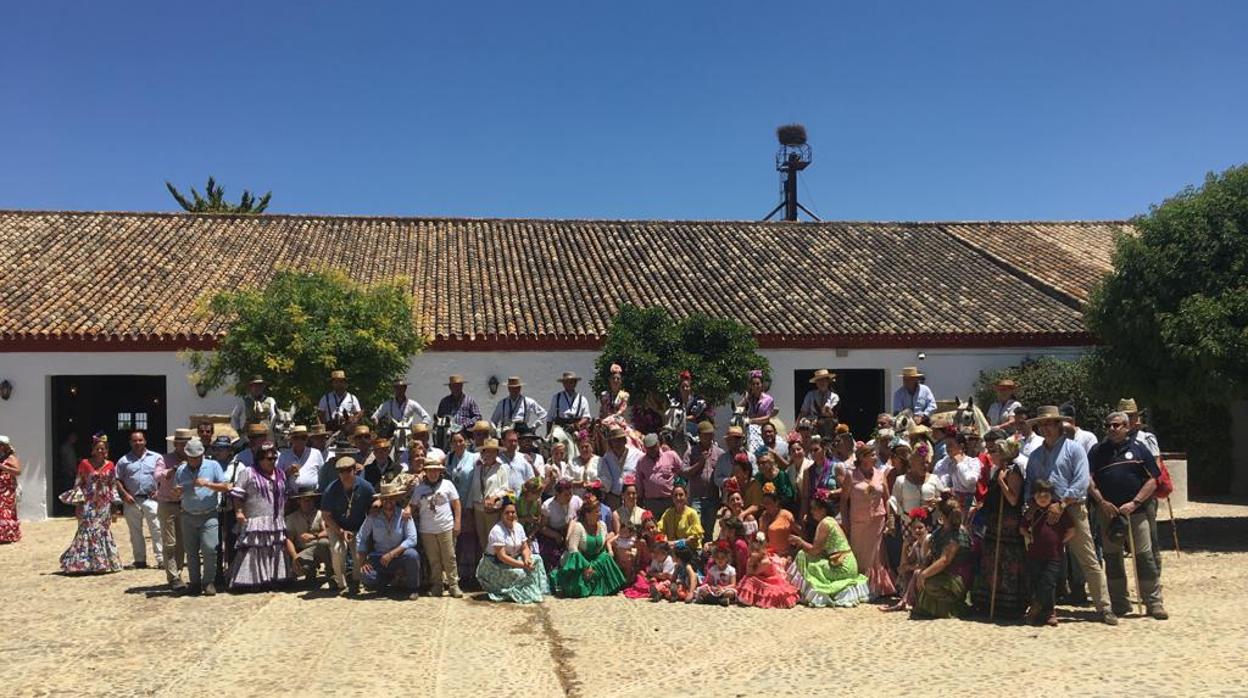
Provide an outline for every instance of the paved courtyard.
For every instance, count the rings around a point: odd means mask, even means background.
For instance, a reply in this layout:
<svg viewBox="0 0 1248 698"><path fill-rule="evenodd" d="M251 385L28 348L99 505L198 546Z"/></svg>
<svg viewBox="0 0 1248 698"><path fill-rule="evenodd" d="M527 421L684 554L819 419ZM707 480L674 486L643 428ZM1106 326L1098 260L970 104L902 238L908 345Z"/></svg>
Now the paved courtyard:
<svg viewBox="0 0 1248 698"><path fill-rule="evenodd" d="M1060 628L1040 629L965 621L912 621L874 608L781 611L660 604L616 598L574 601L554 600L529 608L470 599L350 600L305 592L175 598L165 593L161 571L139 570L98 577L68 578L57 574L57 557L73 536L73 521L59 520L25 525L21 544L0 547L0 593L6 601L0 644L0 694L8 696L87 695L229 696L234 695L396 695L401 694L518 696L829 695L851 691L860 695L1001 695L1016 692L1095 695L1248 695L1248 506L1192 504L1181 513L1180 530L1191 553L1166 552L1164 577L1168 622L1130 616L1116 629L1089 621L1090 612L1068 608ZM123 521L114 529L126 563L130 549Z"/></svg>

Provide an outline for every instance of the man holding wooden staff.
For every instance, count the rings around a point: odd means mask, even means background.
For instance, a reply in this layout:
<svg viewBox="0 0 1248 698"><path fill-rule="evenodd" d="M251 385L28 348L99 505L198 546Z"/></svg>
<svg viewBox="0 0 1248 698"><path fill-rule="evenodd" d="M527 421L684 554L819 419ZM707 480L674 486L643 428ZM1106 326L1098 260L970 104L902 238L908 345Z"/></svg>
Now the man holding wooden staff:
<svg viewBox="0 0 1248 698"><path fill-rule="evenodd" d="M1131 608L1123 559L1124 537L1134 562L1137 591L1149 615L1158 620L1169 618L1163 606L1161 588L1145 507L1154 492L1160 472L1150 451L1143 443L1129 437L1130 422L1126 413L1119 411L1107 416L1107 438L1091 450L1089 461L1092 479L1088 494L1104 516L1103 541L1107 582L1113 612L1117 615L1128 613Z"/></svg>

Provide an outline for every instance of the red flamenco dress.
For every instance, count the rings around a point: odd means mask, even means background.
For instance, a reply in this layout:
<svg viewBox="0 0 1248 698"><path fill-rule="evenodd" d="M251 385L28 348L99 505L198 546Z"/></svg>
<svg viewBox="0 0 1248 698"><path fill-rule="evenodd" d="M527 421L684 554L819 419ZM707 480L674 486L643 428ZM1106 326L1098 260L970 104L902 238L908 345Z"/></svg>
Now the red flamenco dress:
<svg viewBox="0 0 1248 698"><path fill-rule="evenodd" d="M60 567L65 574L95 573L120 571L122 567L116 543L110 531L112 503L117 480L114 463L106 460L99 468L94 468L89 461L84 459L79 464L75 488L62 495L62 501L77 504L78 528L71 545L60 557Z"/></svg>
<svg viewBox="0 0 1248 698"><path fill-rule="evenodd" d="M20 541L21 534L16 505L17 483L17 475L0 467L0 543L12 543ZM16 469L18 462L15 455L9 455L3 463Z"/></svg>

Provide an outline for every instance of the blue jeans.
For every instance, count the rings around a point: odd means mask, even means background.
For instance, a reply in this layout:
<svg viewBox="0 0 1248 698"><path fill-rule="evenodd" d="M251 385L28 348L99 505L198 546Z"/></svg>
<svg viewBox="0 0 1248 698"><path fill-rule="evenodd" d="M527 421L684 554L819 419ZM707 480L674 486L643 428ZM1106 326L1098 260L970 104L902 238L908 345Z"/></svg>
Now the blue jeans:
<svg viewBox="0 0 1248 698"><path fill-rule="evenodd" d="M380 590L390 585L394 580L395 575L401 568L405 578L405 584L408 590L415 591L419 586L421 581L420 570L420 556L416 549L407 549L401 555L393 559L388 566L381 563L382 553L368 553L368 561L372 568L372 572L362 571L361 578L364 587L371 590Z"/></svg>
<svg viewBox="0 0 1248 698"><path fill-rule="evenodd" d="M182 533L185 537L184 547L189 575L190 584L198 587L205 578L209 584L216 580L217 550L219 540L219 522L217 510L201 514L193 514L185 511L181 512L181 521Z"/></svg>

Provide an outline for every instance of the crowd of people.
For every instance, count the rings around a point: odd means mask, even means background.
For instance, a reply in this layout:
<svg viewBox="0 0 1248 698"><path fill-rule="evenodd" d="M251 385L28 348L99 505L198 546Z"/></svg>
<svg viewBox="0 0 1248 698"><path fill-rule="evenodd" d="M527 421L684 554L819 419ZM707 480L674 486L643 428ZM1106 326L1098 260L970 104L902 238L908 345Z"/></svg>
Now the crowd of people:
<svg viewBox="0 0 1248 698"><path fill-rule="evenodd" d="M536 604L549 595L571 598L620 594L633 599L773 608L878 605L880 609L936 618L970 615L1055 625L1057 602L1091 606L1111 626L1133 610L1124 559L1133 561L1136 592L1148 616L1164 620L1156 526L1157 499L1168 484L1156 438L1142 428L1134 401L1125 399L1106 420L1103 440L1080 427L1072 406L1021 406L1012 381L1001 381L982 430L971 420L932 422L937 404L918 369L905 368L892 407L861 440L836 418L841 407L830 371L816 371L792 431L780 435L775 404L754 371L732 426L717 430L714 410L693 392L693 376L682 375L673 397L684 409L684 433L654 425L638 430L619 366L611 366L610 388L600 395L596 419L574 373L564 373L548 410L523 393L523 381L514 377L488 421L456 375L433 415L406 395L406 380L394 381L394 396L371 413L373 425L412 423L406 444L375 433L341 370L331 374L332 390L320 400L316 425L290 427L284 449L274 443L273 407L262 380L254 379L233 418L243 438L213 437L213 423L174 431L168 453L153 452L141 430L131 433L128 452L112 463L106 438L97 437L62 500L77 507L78 531L60 561L64 573L113 572L123 568L110 528L117 502L129 529L133 567L162 567L171 588L188 595L323 584L348 596L367 590L417 597L480 590L493 600ZM0 542L20 538L11 503L12 483L20 467L8 438L0 436ZM444 416L453 424L443 444L431 443L431 424ZM540 428L556 426L570 436L541 448ZM596 449L593 428L603 429L605 446ZM331 429L349 439L330 440Z"/></svg>

